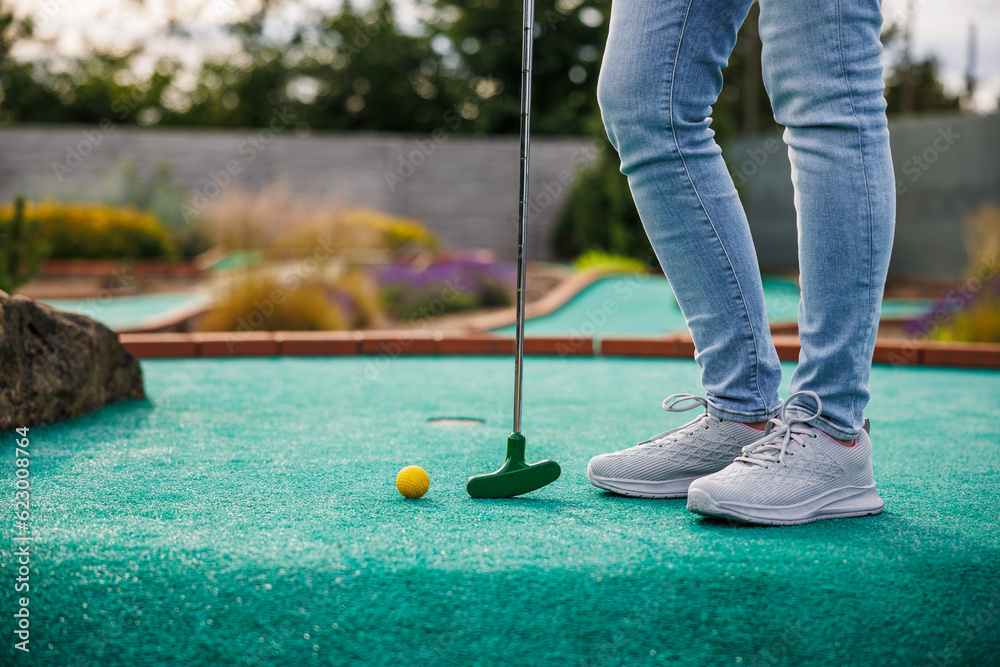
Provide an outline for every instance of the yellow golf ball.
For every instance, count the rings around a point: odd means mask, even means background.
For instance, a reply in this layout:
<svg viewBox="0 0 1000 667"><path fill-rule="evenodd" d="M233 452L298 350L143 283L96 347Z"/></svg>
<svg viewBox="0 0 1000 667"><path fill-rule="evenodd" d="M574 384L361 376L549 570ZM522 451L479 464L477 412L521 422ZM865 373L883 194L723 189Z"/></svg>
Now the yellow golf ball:
<svg viewBox="0 0 1000 667"><path fill-rule="evenodd" d="M413 465L406 467L399 471L396 478L396 486L399 492L405 497L411 499L416 499L421 497L427 492L430 482L427 472L418 466Z"/></svg>

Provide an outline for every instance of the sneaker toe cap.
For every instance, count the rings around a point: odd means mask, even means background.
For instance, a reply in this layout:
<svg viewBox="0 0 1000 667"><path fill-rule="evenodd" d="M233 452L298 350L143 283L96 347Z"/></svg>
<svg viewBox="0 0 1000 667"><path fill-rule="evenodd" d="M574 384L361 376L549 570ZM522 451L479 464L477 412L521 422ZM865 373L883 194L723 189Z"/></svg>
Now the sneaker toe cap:
<svg viewBox="0 0 1000 667"><path fill-rule="evenodd" d="M663 457L635 455L636 454L624 455L612 453L597 456L592 458L588 466L588 471L591 477L595 476L606 479L629 480L637 480L654 482L670 479L686 471L685 462Z"/></svg>
<svg viewBox="0 0 1000 667"><path fill-rule="evenodd" d="M726 500L738 497L741 484L737 478L745 476L745 471L733 470L731 466L717 472L692 481L690 488L699 490L716 500Z"/></svg>
<svg viewBox="0 0 1000 667"><path fill-rule="evenodd" d="M588 476L595 476L603 478L610 478L614 476L614 473L619 467L613 454L601 454L603 455L594 456L590 461L588 465Z"/></svg>

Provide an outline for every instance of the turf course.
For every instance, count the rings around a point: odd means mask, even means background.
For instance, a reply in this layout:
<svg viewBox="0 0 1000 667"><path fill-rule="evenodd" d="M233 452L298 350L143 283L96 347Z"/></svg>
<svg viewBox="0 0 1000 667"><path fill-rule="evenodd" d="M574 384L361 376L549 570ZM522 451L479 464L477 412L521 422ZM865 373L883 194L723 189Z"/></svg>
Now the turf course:
<svg viewBox="0 0 1000 667"><path fill-rule="evenodd" d="M136 328L180 311L185 311L207 303L206 295L200 293L178 292L155 293L116 297L83 299L42 299L44 303L68 312L80 313L97 320L114 330Z"/></svg>
<svg viewBox="0 0 1000 667"><path fill-rule="evenodd" d="M697 368L692 361L528 358L525 379L525 426L530 461L551 456L564 467L559 481L521 500L477 501L466 497L465 478L498 467L509 427L512 366L508 358L356 358L333 359L171 360L143 362L150 402L120 404L69 422L31 429L34 547L31 578L32 654L14 655L10 614L14 605L12 552L13 436L4 434L3 481L9 506L2 545L3 664L554 665L997 664L1000 647L1000 542L997 501L1000 490L1000 375L990 372L875 367L871 410L876 474L887 508L881 516L781 528L738 527L688 514L682 500L640 501L614 497L589 486L584 475L588 457L682 423L695 414L663 414L658 404L668 393L697 390ZM419 501L405 501L394 489L395 473L409 463L430 472L431 490ZM435 417L482 417L482 426L437 426L426 422Z"/></svg>
<svg viewBox="0 0 1000 667"><path fill-rule="evenodd" d="M667 280L663 276L624 274L599 279L580 292L557 310L549 314L529 319L524 323L527 335L576 334L592 331L597 335L657 335L687 331L686 323ZM764 277L763 283L768 319L772 324L795 322L798 314L799 290L794 280L780 277ZM927 311L931 302L917 299L888 299L883 302L882 318L900 318L917 316ZM515 331L514 325L494 329L495 333L513 336Z"/></svg>

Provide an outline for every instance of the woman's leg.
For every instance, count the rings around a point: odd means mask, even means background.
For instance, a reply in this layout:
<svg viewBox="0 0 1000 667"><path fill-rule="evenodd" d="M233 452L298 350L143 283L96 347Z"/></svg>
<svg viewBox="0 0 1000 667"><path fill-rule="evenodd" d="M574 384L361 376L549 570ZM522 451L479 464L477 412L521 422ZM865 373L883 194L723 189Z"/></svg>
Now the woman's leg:
<svg viewBox="0 0 1000 667"><path fill-rule="evenodd" d="M676 295L694 340L711 415L728 420L754 423L774 416L780 406L777 393L781 370L768 328L758 264L746 217L710 125L709 115L722 87L722 70L735 44L737 32L749 10L752 0L613 0L609 37L598 86L598 96L608 135L620 155L642 222Z"/></svg>
<svg viewBox="0 0 1000 667"><path fill-rule="evenodd" d="M813 390L822 399L823 414L809 423L837 438L852 439L862 430L864 409L870 397L868 382L894 229L895 193L883 92L880 34L882 22L879 0L760 0L763 73L777 121L786 127L784 137L789 148L798 224L801 297L799 327L802 348L798 366L791 381L791 391Z"/></svg>

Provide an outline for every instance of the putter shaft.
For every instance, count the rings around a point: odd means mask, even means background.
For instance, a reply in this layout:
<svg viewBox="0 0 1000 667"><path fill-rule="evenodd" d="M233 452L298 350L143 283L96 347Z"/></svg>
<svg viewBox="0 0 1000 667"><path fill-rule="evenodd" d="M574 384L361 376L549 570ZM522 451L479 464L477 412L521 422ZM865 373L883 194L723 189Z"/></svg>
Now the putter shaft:
<svg viewBox="0 0 1000 667"><path fill-rule="evenodd" d="M518 224L517 280L514 405L513 433L521 433L521 421L525 304L526 273L525 269L526 259L525 249L527 233L527 212L529 185L530 108L531 96L531 73L533 34L534 0L524 0L522 47L522 65L520 125L520 174Z"/></svg>
<svg viewBox="0 0 1000 667"><path fill-rule="evenodd" d="M467 483L467 492L474 498L505 498L525 494L552 483L561 473L558 463L550 460L529 464L525 462L525 437L520 433L521 421L526 273L525 269L526 259L525 250L527 231L527 219L529 164L530 118L530 72L531 68L534 14L534 0L524 0L522 51L522 84L520 130L520 175L518 221L517 309L513 432L508 436L507 457L502 467L495 472L470 478Z"/></svg>

